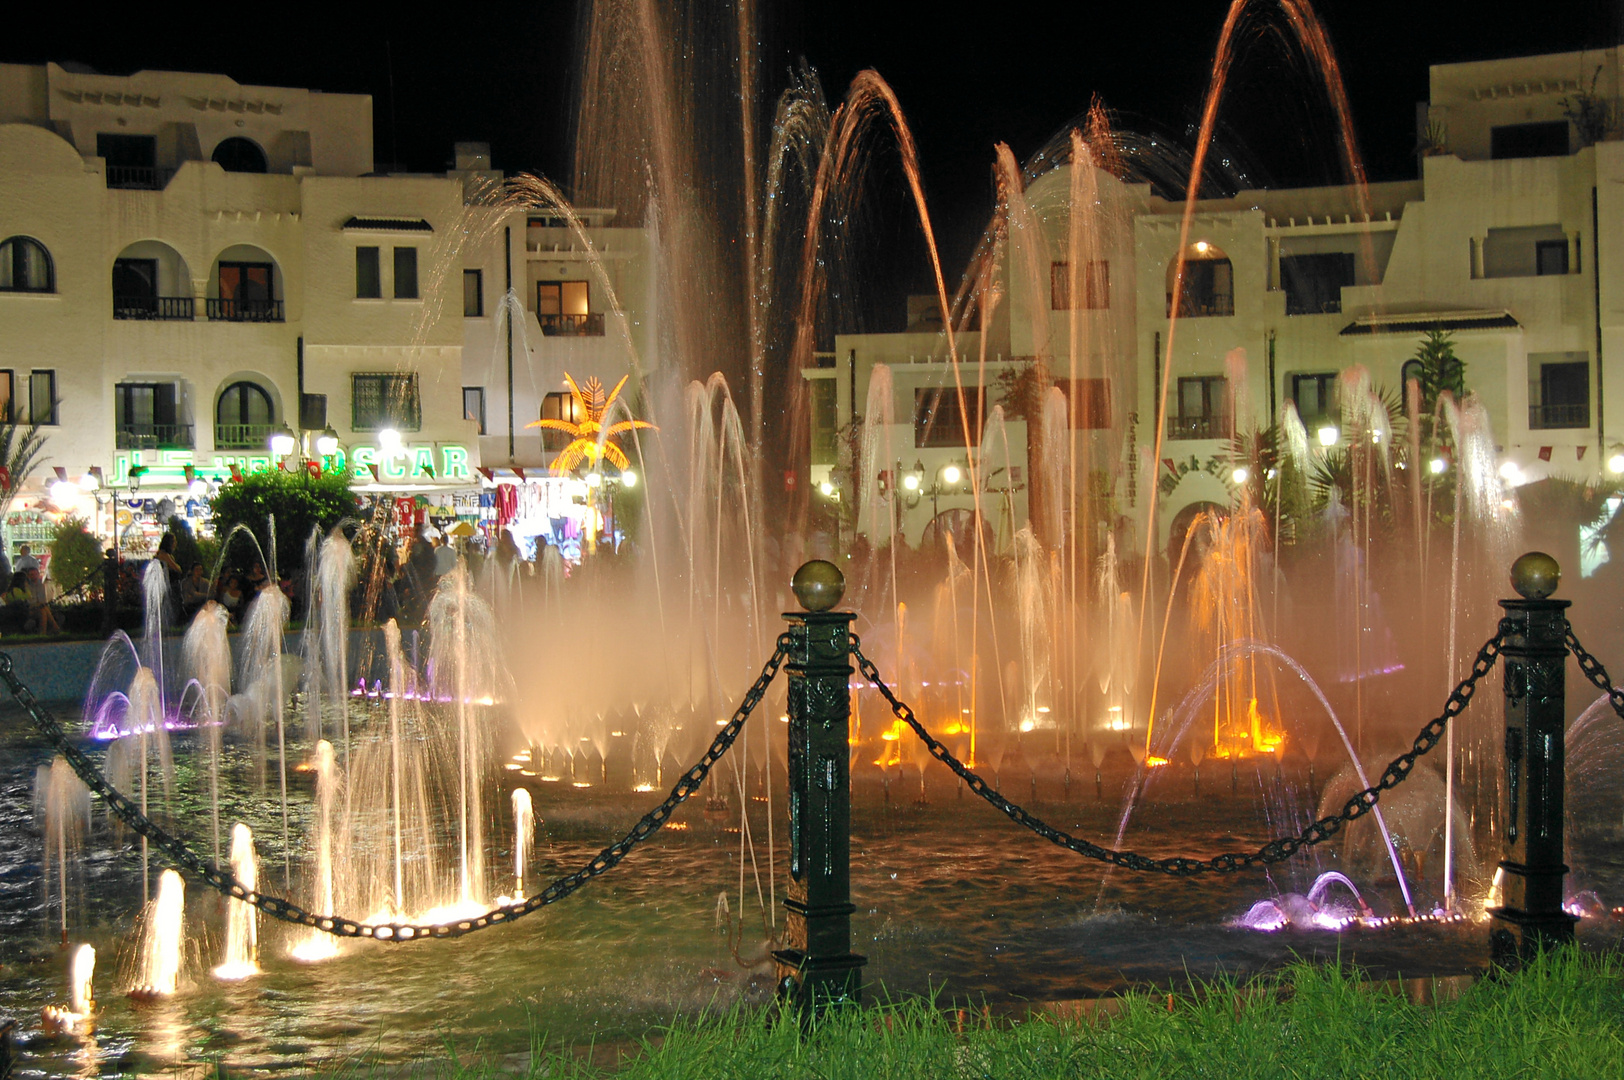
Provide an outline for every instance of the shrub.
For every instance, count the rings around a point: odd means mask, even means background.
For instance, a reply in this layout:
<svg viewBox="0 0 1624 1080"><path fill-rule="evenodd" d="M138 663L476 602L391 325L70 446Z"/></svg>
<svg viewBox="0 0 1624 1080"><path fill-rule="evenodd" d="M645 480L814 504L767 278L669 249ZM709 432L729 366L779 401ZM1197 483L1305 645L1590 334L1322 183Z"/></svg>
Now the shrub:
<svg viewBox="0 0 1624 1080"><path fill-rule="evenodd" d="M75 588L85 581L84 595L99 599L103 590L103 578L97 571L103 561L104 553L101 543L88 529L85 521L77 516L63 519L55 528L50 546L49 571L58 588L64 592Z"/></svg>
<svg viewBox="0 0 1624 1080"><path fill-rule="evenodd" d="M225 544L228 531L241 524L252 532L269 559L270 551L269 521L274 515L276 556L279 572L290 573L302 567L305 542L314 527L326 531L356 512L357 502L349 487L349 477L343 472L326 472L318 476L273 468L254 473L222 486L213 501L211 523L220 542ZM249 545L238 542L229 544L226 560L235 569L246 570L256 558Z"/></svg>

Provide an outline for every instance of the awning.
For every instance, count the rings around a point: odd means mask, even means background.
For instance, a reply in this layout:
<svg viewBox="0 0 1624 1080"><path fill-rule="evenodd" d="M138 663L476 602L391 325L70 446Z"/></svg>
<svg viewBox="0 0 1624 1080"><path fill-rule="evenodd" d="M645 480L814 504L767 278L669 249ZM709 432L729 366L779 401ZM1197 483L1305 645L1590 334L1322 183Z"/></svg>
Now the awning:
<svg viewBox="0 0 1624 1080"><path fill-rule="evenodd" d="M1490 311L1453 311L1389 314L1360 316L1340 331L1340 336L1379 334L1417 334L1432 331L1502 330L1520 328L1518 321L1506 310Z"/></svg>
<svg viewBox="0 0 1624 1080"><path fill-rule="evenodd" d="M431 225L424 219L389 218L353 216L344 222L341 228L347 230L360 230L406 232L433 232Z"/></svg>

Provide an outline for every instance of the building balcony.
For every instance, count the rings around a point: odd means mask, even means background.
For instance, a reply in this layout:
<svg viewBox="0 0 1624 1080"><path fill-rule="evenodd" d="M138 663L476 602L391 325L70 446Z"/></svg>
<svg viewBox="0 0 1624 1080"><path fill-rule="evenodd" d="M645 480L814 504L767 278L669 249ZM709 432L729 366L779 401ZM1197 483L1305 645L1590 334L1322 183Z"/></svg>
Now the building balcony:
<svg viewBox="0 0 1624 1080"><path fill-rule="evenodd" d="M1221 293L1204 296L1181 295L1178 317L1183 318L1212 317L1227 317L1235 315L1233 294ZM1167 293L1166 310L1171 317L1172 309L1172 293Z"/></svg>
<svg viewBox="0 0 1624 1080"><path fill-rule="evenodd" d="M116 428L116 448L122 450L192 449L194 445L193 424L153 424L119 423Z"/></svg>
<svg viewBox="0 0 1624 1080"><path fill-rule="evenodd" d="M1207 439L1228 439L1232 433L1231 417L1223 415L1182 416L1170 415L1167 419L1164 433L1167 438L1188 440Z"/></svg>
<svg viewBox="0 0 1624 1080"><path fill-rule="evenodd" d="M546 336L603 336L605 332L604 316L600 312L576 315L550 314L537 315L542 332Z"/></svg>
<svg viewBox="0 0 1624 1080"><path fill-rule="evenodd" d="M241 299L210 297L206 304L207 317L212 321L257 322L284 322L284 302L280 300Z"/></svg>
<svg viewBox="0 0 1624 1080"><path fill-rule="evenodd" d="M1574 404L1544 405L1531 405L1529 411L1529 429L1534 430L1567 429L1587 429L1590 425L1590 412L1588 403Z"/></svg>
<svg viewBox="0 0 1624 1080"><path fill-rule="evenodd" d="M217 423L214 428L214 447L218 450L266 450L272 433L279 429L280 425L267 423L261 424L223 424Z"/></svg>
<svg viewBox="0 0 1624 1080"><path fill-rule="evenodd" d="M123 296L115 295L113 303L113 318L123 320L171 321L192 321L195 316L195 300L191 297Z"/></svg>
<svg viewBox="0 0 1624 1080"><path fill-rule="evenodd" d="M172 175L172 171L148 166L122 166L108 165L106 169L106 186L110 189L141 190L163 190Z"/></svg>

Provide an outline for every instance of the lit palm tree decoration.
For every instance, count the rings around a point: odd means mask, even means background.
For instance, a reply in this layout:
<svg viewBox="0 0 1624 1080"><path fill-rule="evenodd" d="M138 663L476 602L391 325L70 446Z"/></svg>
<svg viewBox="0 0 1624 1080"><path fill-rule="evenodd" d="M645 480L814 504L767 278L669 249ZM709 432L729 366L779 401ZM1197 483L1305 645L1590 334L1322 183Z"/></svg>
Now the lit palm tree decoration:
<svg viewBox="0 0 1624 1080"><path fill-rule="evenodd" d="M595 376L587 379L584 392L566 372L564 376L572 394L575 417L585 417L577 422L560 419L541 419L526 426L562 431L571 436L571 440L551 465L551 472L562 475L569 473L584 461L596 468L601 459L606 458L619 469L624 470L630 466L626 455L616 441L618 436L636 429L656 429L654 424L641 420L629 419L604 426L603 420L613 407L629 375L624 377L606 395L602 384Z"/></svg>

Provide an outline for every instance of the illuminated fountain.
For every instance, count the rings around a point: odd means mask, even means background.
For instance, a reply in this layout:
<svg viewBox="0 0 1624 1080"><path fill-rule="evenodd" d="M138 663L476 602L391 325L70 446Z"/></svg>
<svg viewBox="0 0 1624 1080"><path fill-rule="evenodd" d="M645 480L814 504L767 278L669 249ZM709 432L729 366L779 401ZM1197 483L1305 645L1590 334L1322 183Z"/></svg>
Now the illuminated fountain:
<svg viewBox="0 0 1624 1080"><path fill-rule="evenodd" d="M145 924L140 948L138 973L129 993L133 998L150 999L174 995L180 987L185 936L185 885L179 874L166 868L160 876L156 898L150 902L143 916Z"/></svg>
<svg viewBox="0 0 1624 1080"><path fill-rule="evenodd" d="M258 909L245 901L231 898L227 900L227 925L222 962L212 970L216 978L232 981L246 978L258 973ZM241 822L233 826L230 865L232 874L243 888L251 893L257 889L258 875L258 862L250 829Z"/></svg>

